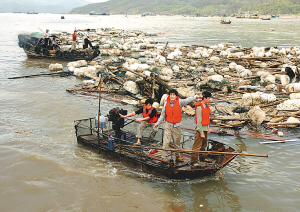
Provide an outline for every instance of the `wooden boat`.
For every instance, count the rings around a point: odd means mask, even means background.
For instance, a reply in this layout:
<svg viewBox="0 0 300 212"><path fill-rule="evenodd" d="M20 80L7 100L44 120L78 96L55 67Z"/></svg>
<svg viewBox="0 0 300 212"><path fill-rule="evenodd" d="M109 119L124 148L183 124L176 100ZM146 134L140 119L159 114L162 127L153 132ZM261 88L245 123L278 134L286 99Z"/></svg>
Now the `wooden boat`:
<svg viewBox="0 0 300 212"><path fill-rule="evenodd" d="M246 18L250 19L259 19L259 16L257 15L252 15Z"/></svg>
<svg viewBox="0 0 300 212"><path fill-rule="evenodd" d="M91 15L110 15L110 14L103 12L105 13L96 13L95 11L91 11L90 14Z"/></svg>
<svg viewBox="0 0 300 212"><path fill-rule="evenodd" d="M115 108L109 111L108 120L103 124L99 123L100 129L96 125L95 118L91 118L75 121L76 136L78 144L80 144L100 154L104 157L112 160L119 161L127 165L149 173L172 179L189 179L212 175L225 166L239 154L232 148L218 141L209 140L207 151L199 151L196 153L206 154L207 158L206 162L201 162L201 167L195 167L190 164L191 158L191 153L195 153L194 151L182 149L176 149L172 146L167 150L168 154L167 161L163 161L162 154L162 142L158 140L151 141L147 138L143 137L141 140L142 146L133 146L137 139L134 134L129 131L131 121L120 118L119 114L127 115L127 111ZM192 142L194 138L194 135L183 135L183 143L188 141ZM180 156L183 160L183 162L175 162L175 152L179 152Z"/></svg>
<svg viewBox="0 0 300 212"><path fill-rule="evenodd" d="M52 49L44 48L39 44L39 39L43 38L44 34L42 33L34 32L36 33L32 33L29 35L25 34L27 35L22 34L18 35L19 45L20 48L23 48L28 57L34 58L38 58L51 59L69 61L82 59L87 60L91 60L99 55L100 53L99 47L97 46L93 48L70 50L62 45L60 46L60 50L56 50Z"/></svg>
<svg viewBox="0 0 300 212"><path fill-rule="evenodd" d="M222 20L219 22L222 24L231 24L231 21L229 20L230 21Z"/></svg>

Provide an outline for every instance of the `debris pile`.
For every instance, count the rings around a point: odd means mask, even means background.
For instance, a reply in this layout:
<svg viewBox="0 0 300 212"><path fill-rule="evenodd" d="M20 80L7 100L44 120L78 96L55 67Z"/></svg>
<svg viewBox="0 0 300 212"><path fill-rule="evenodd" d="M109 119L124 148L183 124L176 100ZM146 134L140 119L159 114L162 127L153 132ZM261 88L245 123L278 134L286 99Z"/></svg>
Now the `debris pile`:
<svg viewBox="0 0 300 212"><path fill-rule="evenodd" d="M102 87L104 91L117 94L120 102L123 96L136 102L149 97L153 98L156 102L160 102L168 91L173 88L178 90L181 98L192 96L208 89L213 95L212 107L214 116L212 120L213 125L221 127L240 128L247 126L251 128L256 128L262 125L267 128L282 126L287 127L299 125L298 117L300 105L300 83L297 83L299 70L298 63L300 52L300 48L296 46L280 49L276 47L260 47L244 48L227 43L223 43L213 46L188 46L157 43L154 38L143 32L127 32L123 30L111 29L96 29L91 35L98 46L101 54L89 64L77 64L81 61L68 63L68 70L78 77L89 78L83 82L82 88L68 89L68 91L82 95L87 94L98 89L99 81L99 75L101 71L103 82ZM192 104L182 110L189 115L194 115L194 105ZM291 117L296 119L287 119Z"/></svg>

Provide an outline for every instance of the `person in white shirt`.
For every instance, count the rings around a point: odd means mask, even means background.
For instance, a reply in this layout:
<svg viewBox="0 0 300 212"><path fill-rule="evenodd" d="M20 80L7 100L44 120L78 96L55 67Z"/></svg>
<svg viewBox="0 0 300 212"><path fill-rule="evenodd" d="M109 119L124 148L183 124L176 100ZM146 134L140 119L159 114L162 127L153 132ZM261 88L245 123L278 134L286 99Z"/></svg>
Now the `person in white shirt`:
<svg viewBox="0 0 300 212"><path fill-rule="evenodd" d="M46 33L44 35L44 43L43 47L46 48L47 48L47 47L49 44L49 40L50 36L49 31L50 30L46 29Z"/></svg>
<svg viewBox="0 0 300 212"><path fill-rule="evenodd" d="M87 31L84 35L84 50L86 47L87 49L90 44L90 47L93 47L89 39L90 39L89 35L90 29L87 29Z"/></svg>

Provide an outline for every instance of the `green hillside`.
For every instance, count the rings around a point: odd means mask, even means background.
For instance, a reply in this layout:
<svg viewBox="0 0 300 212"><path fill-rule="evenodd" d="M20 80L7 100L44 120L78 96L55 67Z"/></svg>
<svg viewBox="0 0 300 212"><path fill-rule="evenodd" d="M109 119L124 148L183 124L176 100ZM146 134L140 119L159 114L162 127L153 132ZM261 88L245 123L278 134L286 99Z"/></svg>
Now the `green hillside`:
<svg viewBox="0 0 300 212"><path fill-rule="evenodd" d="M261 14L296 14L300 13L300 7L299 0L110 0L106 2L90 4L82 7L75 8L69 13L82 14L86 14L94 11L97 13L128 14L143 14L147 13L164 14L193 15L227 15L238 14L239 12L252 11L257 11Z"/></svg>

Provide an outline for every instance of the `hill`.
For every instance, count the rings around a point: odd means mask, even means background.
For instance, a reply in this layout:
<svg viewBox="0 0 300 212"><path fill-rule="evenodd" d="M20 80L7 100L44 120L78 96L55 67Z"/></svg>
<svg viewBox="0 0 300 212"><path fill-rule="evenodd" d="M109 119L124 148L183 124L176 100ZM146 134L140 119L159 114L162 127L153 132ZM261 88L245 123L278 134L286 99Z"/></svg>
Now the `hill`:
<svg viewBox="0 0 300 212"><path fill-rule="evenodd" d="M195 15L229 15L236 14L247 11L256 11L260 14L296 14L300 13L300 7L299 0L200 0L150 0L109 0L109 1L102 3L87 4L86 6L74 8L70 13L85 14L95 11L98 13L127 14L143 14L147 13L162 14Z"/></svg>

